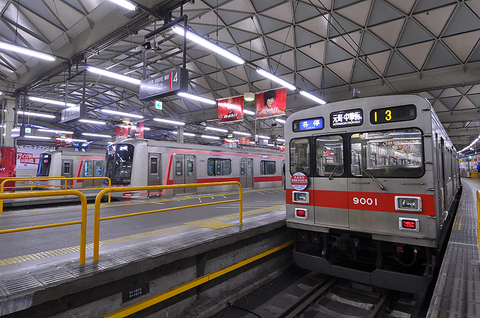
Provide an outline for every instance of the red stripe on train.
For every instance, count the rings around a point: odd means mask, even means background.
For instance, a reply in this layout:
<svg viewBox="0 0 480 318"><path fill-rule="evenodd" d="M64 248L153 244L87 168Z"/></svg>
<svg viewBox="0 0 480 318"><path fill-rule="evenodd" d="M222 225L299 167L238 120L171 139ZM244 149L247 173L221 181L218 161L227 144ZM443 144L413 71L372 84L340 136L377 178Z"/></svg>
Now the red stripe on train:
<svg viewBox="0 0 480 318"><path fill-rule="evenodd" d="M435 215L435 200L434 195L415 194L393 193L367 192L328 191L322 190L307 190L310 194L310 206L344 209L360 210L384 212L404 213L408 213L420 215ZM395 211L395 196L405 196L422 197L422 212L417 212ZM292 193L295 191L292 189L287 189L287 195L286 200L287 204L292 204L301 206L304 204L293 203Z"/></svg>

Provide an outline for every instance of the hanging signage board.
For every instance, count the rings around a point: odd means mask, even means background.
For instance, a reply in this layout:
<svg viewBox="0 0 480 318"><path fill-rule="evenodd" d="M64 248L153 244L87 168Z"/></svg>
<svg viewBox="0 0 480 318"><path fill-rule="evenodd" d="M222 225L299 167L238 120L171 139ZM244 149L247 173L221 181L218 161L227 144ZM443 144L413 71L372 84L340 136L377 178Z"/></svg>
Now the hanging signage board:
<svg viewBox="0 0 480 318"><path fill-rule="evenodd" d="M74 106L63 109L61 113L61 122L65 123L74 120L87 117L86 116L85 106L84 104L81 104Z"/></svg>
<svg viewBox="0 0 480 318"><path fill-rule="evenodd" d="M140 85L139 99L143 101L147 101L157 99L171 95L176 94L181 91L187 91L188 87L188 73L186 69L182 68L142 81Z"/></svg>

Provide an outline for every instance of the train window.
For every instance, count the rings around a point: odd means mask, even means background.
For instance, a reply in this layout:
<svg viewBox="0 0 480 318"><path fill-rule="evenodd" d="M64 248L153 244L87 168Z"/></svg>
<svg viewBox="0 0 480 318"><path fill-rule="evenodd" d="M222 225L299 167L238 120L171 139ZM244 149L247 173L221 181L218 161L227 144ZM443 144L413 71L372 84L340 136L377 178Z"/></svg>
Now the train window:
<svg viewBox="0 0 480 318"><path fill-rule="evenodd" d="M187 172L186 172L188 177L192 177L194 174L194 162L192 158L187 158Z"/></svg>
<svg viewBox="0 0 480 318"><path fill-rule="evenodd" d="M84 166L84 176L86 176L91 177L93 174L93 165L92 161L85 161Z"/></svg>
<svg viewBox="0 0 480 318"><path fill-rule="evenodd" d="M290 172L293 176L296 172L301 172L307 175L311 174L310 173L310 144L308 138L301 138L297 139L290 140Z"/></svg>
<svg viewBox="0 0 480 318"><path fill-rule="evenodd" d="M330 136L326 136L318 137L315 144L316 150L316 164L317 174L320 176L339 176L343 175L344 171L343 141L343 137L339 135L334 135Z"/></svg>
<svg viewBox="0 0 480 318"><path fill-rule="evenodd" d="M70 174L70 162L64 162L63 173L66 174Z"/></svg>
<svg viewBox="0 0 480 318"><path fill-rule="evenodd" d="M37 176L48 176L50 167L51 157L49 154L45 154L45 153L40 155L39 162L37 170Z"/></svg>
<svg viewBox="0 0 480 318"><path fill-rule="evenodd" d="M210 158L207 162L208 175L211 176L216 175L214 176L231 175L232 172L231 167L231 160L229 159L223 159L217 158L219 159Z"/></svg>
<svg viewBox="0 0 480 318"><path fill-rule="evenodd" d="M100 161L96 161L95 164L95 177L100 177L102 174L102 162Z"/></svg>
<svg viewBox="0 0 480 318"><path fill-rule="evenodd" d="M131 178L132 165L134 152L134 146L127 144L119 144L110 146L107 150L105 176L111 179L112 184L130 184Z"/></svg>
<svg viewBox="0 0 480 318"><path fill-rule="evenodd" d="M276 162L274 161L268 161L262 160L260 163L260 169L261 175L275 175L276 173Z"/></svg>
<svg viewBox="0 0 480 318"><path fill-rule="evenodd" d="M158 158L156 157L151 157L150 168L150 173L153 174L157 174L158 172Z"/></svg>
<svg viewBox="0 0 480 318"><path fill-rule="evenodd" d="M369 173L376 177L420 177L423 173L423 167L422 160L423 156L422 135L420 129L396 129L398 130L379 131L373 132L352 134L350 138L351 146L351 173L355 176L364 177Z"/></svg>

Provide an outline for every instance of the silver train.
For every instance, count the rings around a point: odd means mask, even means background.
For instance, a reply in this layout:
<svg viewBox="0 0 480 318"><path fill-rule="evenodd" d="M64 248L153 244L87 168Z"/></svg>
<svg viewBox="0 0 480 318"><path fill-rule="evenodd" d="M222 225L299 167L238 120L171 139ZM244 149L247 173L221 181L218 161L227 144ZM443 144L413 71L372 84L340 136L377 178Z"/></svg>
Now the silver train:
<svg viewBox="0 0 480 318"><path fill-rule="evenodd" d="M287 197L287 226L295 230L294 258L299 267L367 284L407 292L416 293L429 285L440 262L440 257L453 221L461 191L461 183L457 153L436 114L428 101L418 96L405 95L354 99L311 108L291 115L285 124Z"/></svg>
<svg viewBox="0 0 480 318"><path fill-rule="evenodd" d="M104 173L105 152L102 150L95 150L84 152L79 152L67 148L43 152L40 156L36 177L63 177L67 178L88 177L102 177ZM102 186L103 179L79 179L77 180L67 180L67 188L83 188L98 187ZM47 189L56 190L63 189L66 181L50 180L48 181L36 181L34 186L40 186Z"/></svg>
<svg viewBox="0 0 480 318"><path fill-rule="evenodd" d="M128 139L110 145L107 149L105 176L111 178L113 186L138 186L204 183L228 181L237 181L241 183L243 188L263 188L284 187L284 154L278 150L258 147L233 148L190 144L142 139ZM122 193L111 193L115 197L136 198L161 195L170 196L191 193L209 193L221 191L234 191L239 188L233 184L224 186L185 188L149 191L130 191Z"/></svg>

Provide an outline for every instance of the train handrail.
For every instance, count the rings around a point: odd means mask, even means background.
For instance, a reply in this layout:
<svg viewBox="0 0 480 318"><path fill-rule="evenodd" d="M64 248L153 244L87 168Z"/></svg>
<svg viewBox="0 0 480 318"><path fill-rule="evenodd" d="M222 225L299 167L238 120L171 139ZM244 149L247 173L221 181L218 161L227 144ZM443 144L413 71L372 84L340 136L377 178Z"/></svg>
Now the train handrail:
<svg viewBox="0 0 480 318"><path fill-rule="evenodd" d="M477 236L478 242L479 256L480 254L480 190L477 190L476 193L477 212ZM479 264L480 262L480 255L479 257Z"/></svg>
<svg viewBox="0 0 480 318"><path fill-rule="evenodd" d="M98 262L99 256L100 226L100 221L123 218L128 217L142 215L188 208L206 206L225 203L239 202L239 225L242 225L243 213L243 194L240 182L234 181L229 181L227 182L204 183L196 184L161 185L155 186L141 186L133 187L109 188L102 190L97 196L95 200L94 225L94 235L93 246L94 244L93 260ZM163 209L139 212L120 215L100 218L100 207L101 199L106 193L117 192L129 192L133 191L156 190L184 188L204 187L211 186L220 186L223 185L237 185L239 189L239 198L234 200L228 200L184 206L167 208Z"/></svg>
<svg viewBox="0 0 480 318"><path fill-rule="evenodd" d="M4 192L6 182L11 181L43 181L58 180L65 181L65 190L67 190L67 180L82 180L97 179L108 180L108 188L111 188L111 179L108 177L72 177L68 178L63 176L57 176L55 177L42 177L22 178L12 177L4 179L0 178L2 181L0 185L0 194L3 194ZM80 191L102 190L106 188L89 188L76 189L74 190ZM3 199L0 198L0 213L3 213ZM108 193L108 203L112 202L111 201L111 195L112 194ZM56 191L60 191L58 190L53 190L50 192Z"/></svg>
<svg viewBox="0 0 480 318"><path fill-rule="evenodd" d="M76 195L80 199L81 203L81 221L74 221L41 225L19 228L4 230L0 230L0 234L4 234L25 231L41 229L71 225L79 224L81 225L80 242L80 264L85 264L86 246L87 220L87 202L86 198L84 194L77 190L54 190L56 191L44 192L34 192L12 193L0 193L0 200L7 199L23 198L40 197L64 195Z"/></svg>

